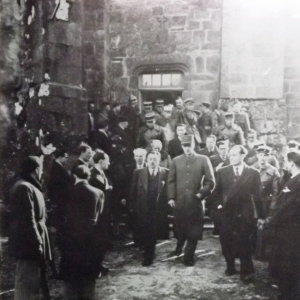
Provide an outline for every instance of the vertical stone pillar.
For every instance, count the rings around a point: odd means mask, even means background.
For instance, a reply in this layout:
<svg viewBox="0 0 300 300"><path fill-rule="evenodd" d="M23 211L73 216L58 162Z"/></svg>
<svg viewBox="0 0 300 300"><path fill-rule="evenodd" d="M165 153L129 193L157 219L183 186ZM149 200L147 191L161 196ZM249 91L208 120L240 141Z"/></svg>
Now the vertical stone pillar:
<svg viewBox="0 0 300 300"><path fill-rule="evenodd" d="M102 101L110 101L110 62L109 39L109 4L108 0L85 0L84 5L84 12L85 22L83 30L83 86L86 88L88 101L94 101L96 106L99 107Z"/></svg>
<svg viewBox="0 0 300 300"><path fill-rule="evenodd" d="M80 139L87 135L87 110L86 91L83 87L82 46L83 21L84 23L83 1L79 0L68 1L64 0L57 1L53 0L26 0L24 23L25 23L22 64L24 72L24 84L30 86L28 110L28 120L27 125L33 135L37 135L40 129L70 141Z"/></svg>

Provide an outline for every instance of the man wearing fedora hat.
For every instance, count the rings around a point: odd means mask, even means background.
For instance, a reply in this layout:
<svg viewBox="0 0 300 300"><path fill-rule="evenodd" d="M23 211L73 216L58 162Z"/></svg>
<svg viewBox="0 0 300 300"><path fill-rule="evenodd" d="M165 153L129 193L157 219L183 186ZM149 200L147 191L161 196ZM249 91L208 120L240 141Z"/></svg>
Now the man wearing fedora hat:
<svg viewBox="0 0 300 300"><path fill-rule="evenodd" d="M212 112L210 108L211 104L208 102L202 102L201 108L202 112L202 114L199 118L197 122L198 129L200 133L201 137L202 140L205 141L207 136L208 136L214 133L217 126L217 117L214 112Z"/></svg>
<svg viewBox="0 0 300 300"><path fill-rule="evenodd" d="M184 264L191 267L194 263L194 254L197 247L198 240L202 240L202 235L204 215L204 210L202 204L202 200L212 192L215 182L212 166L208 158L202 155L196 154L194 150L194 139L192 135L184 135L181 139L181 143L184 153L178 157L174 158L171 164L168 180L168 193L169 205L174 209L175 225L177 236L177 246L175 251L170 254L175 255L180 255L185 242L187 242L184 252Z"/></svg>
<svg viewBox="0 0 300 300"><path fill-rule="evenodd" d="M167 142L164 130L162 127L156 124L155 115L154 111L149 113L145 115L146 122L146 126L144 126L140 128L136 143L137 147L144 148L148 151L151 150L151 141L155 139L159 140L161 141L163 146L163 150L166 150Z"/></svg>

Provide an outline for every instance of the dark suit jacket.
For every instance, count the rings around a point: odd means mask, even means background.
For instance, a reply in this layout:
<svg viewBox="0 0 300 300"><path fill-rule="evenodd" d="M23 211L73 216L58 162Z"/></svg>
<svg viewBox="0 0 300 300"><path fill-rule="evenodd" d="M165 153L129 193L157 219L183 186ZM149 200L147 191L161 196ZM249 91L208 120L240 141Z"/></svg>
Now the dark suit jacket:
<svg viewBox="0 0 300 300"><path fill-rule="evenodd" d="M148 213L147 197L148 187L148 168L141 169L136 169L133 174L132 184L130 190L130 200L131 208L135 214L137 218L138 223L142 225L146 222ZM158 170L158 193L156 210L157 222L158 222L157 226L158 234L163 232L162 237L167 235L165 233L168 229L168 222L167 218L169 207L168 208L167 185L167 180L169 171L168 169L159 167Z"/></svg>
<svg viewBox="0 0 300 300"><path fill-rule="evenodd" d="M68 188L70 187L71 179L70 175L64 167L55 161L53 161L52 167L50 173L48 187L48 195L50 199L54 204L59 205L65 206L68 196Z"/></svg>
<svg viewBox="0 0 300 300"><path fill-rule="evenodd" d="M172 160L173 158L183 154L184 153L182 148L180 140L179 141L178 137L177 137L169 141L168 148L168 153L170 156Z"/></svg>
<svg viewBox="0 0 300 300"><path fill-rule="evenodd" d="M126 148L126 152L132 154L133 150L134 150L133 143L133 142L127 130L125 130L118 126L116 126L112 132L112 136L117 135L121 137L121 140L122 146Z"/></svg>
<svg viewBox="0 0 300 300"><path fill-rule="evenodd" d="M205 148L199 150L198 153L199 154L209 157L213 155L217 155L218 153L217 148L216 150L216 146L212 152L211 154L206 146Z"/></svg>
<svg viewBox="0 0 300 300"><path fill-rule="evenodd" d="M93 148L98 148L102 150L109 155L111 150L111 142L108 136L109 135L104 135L106 134L101 131L100 132L99 130L95 132L94 143Z"/></svg>
<svg viewBox="0 0 300 300"><path fill-rule="evenodd" d="M243 171L237 181L235 181L235 176L233 166L227 166L220 169L217 173L216 187L212 198L216 201L215 208L217 209L218 205L222 205L222 213L228 216L230 215L232 220L239 218L247 223L251 223L257 218L261 218L263 215L263 211L261 197L261 184L259 172L256 169L248 167L245 163Z"/></svg>
<svg viewBox="0 0 300 300"><path fill-rule="evenodd" d="M61 262L61 275L63 279L94 279L98 277L100 271L102 258L101 257L101 244L99 232L97 224L98 223L104 196L103 192L93 187L86 182L82 181L77 183L72 187L70 201L68 206L67 219L65 230L65 236Z"/></svg>
<svg viewBox="0 0 300 300"><path fill-rule="evenodd" d="M223 162L222 168L223 167L230 165L230 161L227 155L227 159L226 157L225 161L223 161L219 154L214 155L210 156L210 160L212 164L214 170L216 173L216 168L219 164Z"/></svg>

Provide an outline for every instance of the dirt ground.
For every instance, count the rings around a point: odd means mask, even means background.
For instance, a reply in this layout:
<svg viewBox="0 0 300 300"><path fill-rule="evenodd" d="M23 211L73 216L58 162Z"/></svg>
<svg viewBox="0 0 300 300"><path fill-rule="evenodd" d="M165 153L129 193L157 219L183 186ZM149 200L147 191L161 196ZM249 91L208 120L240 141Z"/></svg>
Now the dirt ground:
<svg viewBox="0 0 300 300"><path fill-rule="evenodd" d="M196 255L205 255L196 259L195 267L184 267L181 257L173 261L162 262L175 247L176 243L175 239L164 242L160 240L156 249L156 258L154 264L150 267L141 266L142 254L136 249L125 246L129 240L118 241L114 242L114 250L107 255L106 264L111 269L109 275L97 280L97 294L96 299L107 300L171 300L182 299L220 300L273 299L277 292L268 276L266 263L255 261L256 277L253 283L247 284L240 282L238 274L229 278L224 275L225 265L221 252L219 241L211 236L211 232L207 231L203 241L199 241L197 250L201 251ZM13 300L14 260L8 257L7 248L7 239L1 239L2 252L0 273L1 287L0 299L7 300ZM50 289L53 299L63 299L61 292L62 281L49 280Z"/></svg>

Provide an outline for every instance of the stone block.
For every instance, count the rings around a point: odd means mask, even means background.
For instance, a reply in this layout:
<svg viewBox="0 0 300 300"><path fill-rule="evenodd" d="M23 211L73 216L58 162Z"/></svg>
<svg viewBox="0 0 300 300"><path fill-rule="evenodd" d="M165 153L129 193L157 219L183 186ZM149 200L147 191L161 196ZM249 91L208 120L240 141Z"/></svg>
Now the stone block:
<svg viewBox="0 0 300 300"><path fill-rule="evenodd" d="M148 0L147 2L146 0L146 5L149 6L153 7L152 6L164 5L169 4L173 2L172 0Z"/></svg>
<svg viewBox="0 0 300 300"><path fill-rule="evenodd" d="M41 109L44 109L50 112L56 112L60 113L64 111L64 107L62 98L50 96L48 97L43 98L42 103L40 106Z"/></svg>
<svg viewBox="0 0 300 300"><path fill-rule="evenodd" d="M66 68L65 66L58 64L52 64L49 66L47 66L48 70L47 74L48 73L52 81L63 84L76 85L78 86L82 84L83 80L82 79L82 70L81 68L71 67Z"/></svg>
<svg viewBox="0 0 300 300"><path fill-rule="evenodd" d="M54 44L50 43L52 44L46 44L45 47L45 60L49 59L53 62L59 63L65 66L72 66L81 67L82 65L82 54L81 47L75 47L62 44Z"/></svg>
<svg viewBox="0 0 300 300"><path fill-rule="evenodd" d="M85 30L95 30L97 27L97 15L96 11L85 11L84 29Z"/></svg>
<svg viewBox="0 0 300 300"><path fill-rule="evenodd" d="M123 75L123 66L122 62L112 62L111 65L111 75L114 77L122 77Z"/></svg>
<svg viewBox="0 0 300 300"><path fill-rule="evenodd" d="M79 99L81 98L85 98L86 93L86 89L79 87L65 85L51 82L46 83L49 85L50 96L55 96L65 98L75 98ZM39 86L38 84L37 89L39 89L40 85Z"/></svg>
<svg viewBox="0 0 300 300"><path fill-rule="evenodd" d="M290 82L288 81L284 81L284 93L286 93L290 92Z"/></svg>
<svg viewBox="0 0 300 300"><path fill-rule="evenodd" d="M221 29L221 20L214 20L212 21L202 21L202 28L203 30L220 31Z"/></svg>
<svg viewBox="0 0 300 300"><path fill-rule="evenodd" d="M211 15L211 19L214 20L218 20L218 21L222 20L222 10L220 9L214 9L216 10L212 10Z"/></svg>
<svg viewBox="0 0 300 300"><path fill-rule="evenodd" d="M163 15L164 11L162 6L156 6L158 7L153 7L152 10L152 15L155 16L159 16Z"/></svg>
<svg viewBox="0 0 300 300"><path fill-rule="evenodd" d="M199 4L202 9L205 8L209 8L218 9L222 7L222 0L199 0Z"/></svg>
<svg viewBox="0 0 300 300"><path fill-rule="evenodd" d="M290 83L291 87L291 92L300 92L300 81L294 81Z"/></svg>
<svg viewBox="0 0 300 300"><path fill-rule="evenodd" d="M194 81L202 81L200 80L207 81L211 81L215 79L213 76L208 75L192 74L190 77L191 80Z"/></svg>
<svg viewBox="0 0 300 300"><path fill-rule="evenodd" d="M191 43L189 44L177 44L176 47L176 51L185 52L185 53L194 51L199 49L200 47L201 46L197 43Z"/></svg>
<svg viewBox="0 0 300 300"><path fill-rule="evenodd" d="M116 90L126 90L128 87L128 78L114 78L112 84L113 89Z"/></svg>
<svg viewBox="0 0 300 300"><path fill-rule="evenodd" d="M204 81L193 81L191 84L193 89L198 89L202 91L217 90L219 86L219 82L217 81L210 82Z"/></svg>
<svg viewBox="0 0 300 300"><path fill-rule="evenodd" d="M105 9L107 4L105 0L96 0L98 1L92 0L85 0L84 3L84 7L87 11L88 10L92 11L100 9Z"/></svg>
<svg viewBox="0 0 300 300"><path fill-rule="evenodd" d="M205 31L194 31L193 34L193 42L196 43L203 44L205 39Z"/></svg>
<svg viewBox="0 0 300 300"><path fill-rule="evenodd" d="M116 57L126 57L126 48L124 47L120 47L122 48L111 48L110 53L112 59Z"/></svg>
<svg viewBox="0 0 300 300"><path fill-rule="evenodd" d="M221 44L219 43L205 43L202 48L204 50L218 50L218 52L221 48Z"/></svg>
<svg viewBox="0 0 300 300"><path fill-rule="evenodd" d="M170 43L181 44L187 44L192 42L193 33L191 32L170 32L169 37L169 39Z"/></svg>
<svg viewBox="0 0 300 300"><path fill-rule="evenodd" d="M165 13L165 15L185 15L189 13L189 6L186 4L169 4L164 7Z"/></svg>
<svg viewBox="0 0 300 300"><path fill-rule="evenodd" d="M55 21L53 22L49 22L48 25L48 29L46 32L46 39L48 42L69 45L77 47L81 46L82 40L81 38L82 36L81 24L74 23L68 22L59 22Z"/></svg>
<svg viewBox="0 0 300 300"><path fill-rule="evenodd" d="M230 89L230 98L232 98L249 99L256 98L255 91L255 87L245 86L231 86ZM222 92L222 96L223 98L223 94Z"/></svg>
<svg viewBox="0 0 300 300"><path fill-rule="evenodd" d="M287 79L300 79L300 68L294 67L285 67L284 70L284 77Z"/></svg>
<svg viewBox="0 0 300 300"><path fill-rule="evenodd" d="M276 87L268 86L263 86L261 87L257 87L256 90L256 98L268 98L273 99L271 98L279 99L283 97L283 86L274 86Z"/></svg>
<svg viewBox="0 0 300 300"><path fill-rule="evenodd" d="M129 84L129 88L132 89L138 89L138 76L131 76L130 79Z"/></svg>
<svg viewBox="0 0 300 300"><path fill-rule="evenodd" d="M218 55L216 56L207 57L206 62L206 68L207 72L215 74L218 74L220 69L220 56Z"/></svg>
<svg viewBox="0 0 300 300"><path fill-rule="evenodd" d="M221 32L219 31L208 31L207 34L207 41L213 43L219 43L220 45L221 41Z"/></svg>
<svg viewBox="0 0 300 300"><path fill-rule="evenodd" d="M210 11L206 10L198 10L194 11L194 18L197 19L203 20L204 19L209 19L210 17Z"/></svg>
<svg viewBox="0 0 300 300"><path fill-rule="evenodd" d="M196 67L197 73L202 73L204 70L204 59L201 57L197 57L196 60Z"/></svg>
<svg viewBox="0 0 300 300"><path fill-rule="evenodd" d="M249 84L249 76L245 74L230 74L226 73L228 74L222 74L222 81L230 85L242 85Z"/></svg>
<svg viewBox="0 0 300 300"><path fill-rule="evenodd" d="M190 21L188 25L188 29L191 30L196 30L200 28L200 22L194 21Z"/></svg>
<svg viewBox="0 0 300 300"><path fill-rule="evenodd" d="M172 27L184 27L186 23L186 16L176 16L172 17Z"/></svg>
<svg viewBox="0 0 300 300"><path fill-rule="evenodd" d="M124 23L125 20L124 19L125 17L121 10L117 11L119 10L114 10L112 14L110 14L110 22L111 24L116 23Z"/></svg>

